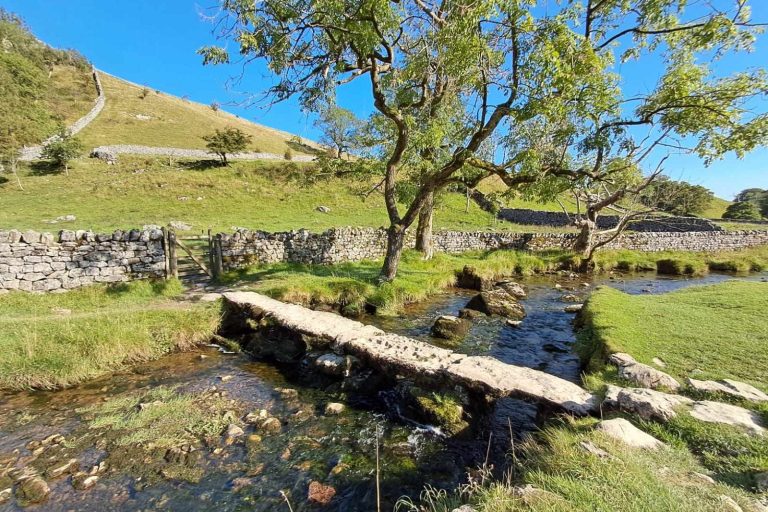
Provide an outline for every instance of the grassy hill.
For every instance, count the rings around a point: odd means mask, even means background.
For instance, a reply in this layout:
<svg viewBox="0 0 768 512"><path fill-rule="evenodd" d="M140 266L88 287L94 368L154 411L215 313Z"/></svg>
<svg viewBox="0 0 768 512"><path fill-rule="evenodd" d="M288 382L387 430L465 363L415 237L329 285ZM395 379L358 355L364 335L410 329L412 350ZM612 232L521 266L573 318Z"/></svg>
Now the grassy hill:
<svg viewBox="0 0 768 512"><path fill-rule="evenodd" d="M25 191L20 191L12 179L0 184L0 229L31 229L54 232L61 229L89 229L105 231L155 224L164 225L173 220L187 222L196 230L231 231L234 226L274 231L304 228L319 230L345 225L378 227L387 223L383 200L380 194L373 194L365 201L359 193L368 185L332 179L308 187L288 177L288 171L301 172L301 165L282 162L235 162L229 167L208 166L195 161L175 161L171 164L164 158L127 157L123 155L115 166L93 159L84 158L74 162L67 177L62 173L52 173L42 164L23 164L19 171ZM452 193L442 200L435 217L435 227L465 230L496 229L523 229L510 224L498 223L472 202L467 213L463 194ZM67 215L76 215L76 221L51 224L46 222ZM330 207L329 214L316 211L319 205Z"/></svg>
<svg viewBox="0 0 768 512"><path fill-rule="evenodd" d="M128 144L196 149L205 149L205 141L201 138L217 129L236 127L249 134L254 138L248 150L282 155L289 147L294 154L310 153L312 149L290 142L291 134L253 123L226 112L124 81L101 71L100 75L106 98L105 109L79 136L87 148L116 144Z"/></svg>
<svg viewBox="0 0 768 512"><path fill-rule="evenodd" d="M39 41L19 19L0 9L0 109L0 149L36 144L53 134L63 125L70 123L88 112L97 96L91 77L90 65L85 58L73 51L54 49Z"/></svg>

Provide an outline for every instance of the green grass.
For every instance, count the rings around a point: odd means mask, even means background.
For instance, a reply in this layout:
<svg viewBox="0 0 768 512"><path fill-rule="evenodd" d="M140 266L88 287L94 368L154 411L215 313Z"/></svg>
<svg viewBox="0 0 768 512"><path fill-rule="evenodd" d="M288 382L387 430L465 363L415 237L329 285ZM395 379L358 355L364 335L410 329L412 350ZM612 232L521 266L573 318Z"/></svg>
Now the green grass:
<svg viewBox="0 0 768 512"><path fill-rule="evenodd" d="M107 402L82 409L78 412L90 415L89 429L109 429L115 435L113 441L117 445L127 446L150 443L159 448L169 448L178 447L185 443L193 443L202 439L218 437L230 423L239 423L235 414L225 415L227 408L231 406L229 400L219 397L197 395L180 393L176 389L160 386L139 394L123 395L111 398Z"/></svg>
<svg viewBox="0 0 768 512"><path fill-rule="evenodd" d="M647 271L658 271L663 274L680 275L703 275L711 271L742 272L756 272L768 269L768 247L762 246L753 248L713 253L702 252L698 253L677 251L643 252L627 250L612 250L600 251L595 255L594 262L596 271L604 271L617 270L628 272Z"/></svg>
<svg viewBox="0 0 768 512"><path fill-rule="evenodd" d="M95 84L90 70L69 66L58 65L53 68L51 79L46 96L46 100L49 104L51 109L64 125L70 125L88 113L94 105L97 96Z"/></svg>
<svg viewBox="0 0 768 512"><path fill-rule="evenodd" d="M31 388L54 389L69 386L124 367L129 364L154 359L170 352L189 348L208 339L218 326L220 313L216 304L189 304L173 300L181 291L181 286L177 281L159 282L138 281L109 287L93 286L61 294L40 295L17 292L0 295L0 389L26 389Z"/></svg>
<svg viewBox="0 0 768 512"><path fill-rule="evenodd" d="M165 225L172 220L187 222L198 232L211 228L215 231L232 232L233 227L278 231L304 228L320 231L336 226L378 227L388 224L383 198L377 193L364 200L359 192L368 184L331 180L305 186L303 180L289 179L289 173L302 173L302 165L277 162L236 162L230 167L208 166L195 162L175 162L169 166L167 159L120 156L119 164L112 166L90 158L74 161L67 177L62 173L52 173L40 165L23 166L19 171L25 191L20 191L12 180L0 185L4 205L0 210L0 229L31 229L54 232L63 229L90 229L103 232L152 224ZM476 230L515 230L528 231L529 227L494 221L492 216L472 202L467 213L463 194L448 193L435 212L435 229ZM44 222L68 214L76 215L77 221L58 224ZM317 212L316 208L321 205L331 207L330 213ZM553 231L539 227L533 229Z"/></svg>
<svg viewBox="0 0 768 512"><path fill-rule="evenodd" d="M457 272L467 265L473 266L479 275L491 278L513 275L529 275L559 268L565 255L559 251L534 254L521 251L497 251L481 253L465 253L460 255L438 254L431 260L425 261L416 251L406 251L403 256L397 278L392 282L377 287L376 282L381 266L381 261L366 261L327 266L319 265L278 264L246 268L228 273L224 278L224 282L245 284L254 290L282 300L310 306L316 304L331 304L343 307L351 312L360 311L366 303L374 305L380 314L396 314L404 304L418 302L454 284Z"/></svg>
<svg viewBox="0 0 768 512"><path fill-rule="evenodd" d="M710 204L707 209L700 214L701 217L715 219L720 219L723 215L728 206L732 203L731 202L721 198L715 197Z"/></svg>
<svg viewBox="0 0 768 512"><path fill-rule="evenodd" d="M149 93L142 99L142 86L132 84L102 72L100 76L106 98L105 108L89 126L79 134L88 149L102 145L126 144L197 149L205 149L205 142L201 138L217 129L235 127L254 137L248 150L282 155L290 147L295 155L307 153L308 150L290 142L291 134L253 123L220 110L215 111L209 106L175 97L148 87ZM150 116L150 120L142 120L136 116Z"/></svg>
<svg viewBox="0 0 768 512"><path fill-rule="evenodd" d="M753 498L742 490L720 483L705 485L693 473L707 472L684 447L676 446L657 451L640 450L628 448L593 430L595 419L574 421L554 421L517 451L514 475L501 480L485 479L475 480L453 492L426 490L418 504L419 508L401 505L399 511L448 512L463 503L469 503L479 512L539 511L543 512L570 511L616 511L637 512L662 511L691 512L725 510L718 497L726 494L748 510ZM517 497L512 491L513 486L530 484L543 491L527 497ZM610 456L602 458L587 452L581 444L587 442L606 451Z"/></svg>
<svg viewBox="0 0 768 512"><path fill-rule="evenodd" d="M591 295L585 309L585 318L596 343L605 353L626 352L642 363L651 364L654 357L661 358L667 365L665 371L680 379L691 376L696 369L696 377L709 379L732 378L748 382L768 392L768 349L768 283L729 281L721 284L693 287L661 295L630 295L608 287L601 287Z"/></svg>

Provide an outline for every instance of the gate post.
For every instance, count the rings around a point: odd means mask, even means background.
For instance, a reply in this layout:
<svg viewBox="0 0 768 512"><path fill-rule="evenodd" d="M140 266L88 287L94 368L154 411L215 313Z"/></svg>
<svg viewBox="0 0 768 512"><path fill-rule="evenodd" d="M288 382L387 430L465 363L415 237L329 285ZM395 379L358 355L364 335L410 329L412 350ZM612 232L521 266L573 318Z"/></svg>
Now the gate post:
<svg viewBox="0 0 768 512"><path fill-rule="evenodd" d="M164 275L166 280L170 279L169 262L169 247L168 232L165 226L161 228L162 234L163 251L164 259Z"/></svg>
<svg viewBox="0 0 768 512"><path fill-rule="evenodd" d="M213 273L215 278L219 278L223 273L223 259L221 243L221 235L219 234L213 238L212 254L213 258Z"/></svg>
<svg viewBox="0 0 768 512"><path fill-rule="evenodd" d="M168 232L168 247L169 269L170 276L174 278L178 278L177 258L176 241L176 235L174 230L170 229Z"/></svg>

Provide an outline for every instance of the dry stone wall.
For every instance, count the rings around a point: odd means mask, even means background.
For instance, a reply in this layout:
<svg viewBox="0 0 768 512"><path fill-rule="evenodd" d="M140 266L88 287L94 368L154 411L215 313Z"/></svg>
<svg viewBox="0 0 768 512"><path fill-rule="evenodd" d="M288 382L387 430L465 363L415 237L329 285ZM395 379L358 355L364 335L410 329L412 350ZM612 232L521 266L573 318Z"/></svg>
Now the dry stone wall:
<svg viewBox="0 0 768 512"><path fill-rule="evenodd" d="M224 268L235 268L247 265L284 262L310 264L328 264L384 257L387 232L383 229L363 228L334 228L319 234L303 230L291 232L273 233L259 231L239 230L232 235L220 234ZM671 233L649 232L625 233L606 247L617 249L621 248L650 252L656 252L665 250L706 251L734 250L768 244L768 231L712 231ZM439 231L434 234L433 242L436 252L457 253L475 250L514 249L535 250L571 248L577 236L573 233L506 233ZM406 240L406 247L413 248L415 241L412 233Z"/></svg>
<svg viewBox="0 0 768 512"><path fill-rule="evenodd" d="M677 216L671 217L658 216L630 222L628 230L639 232L689 232L722 231L722 228L710 220L696 217L681 217ZM563 212L539 211L527 209L503 209L498 213L499 218L517 224L557 227L572 226L572 219ZM597 224L600 229L610 229L616 227L621 219L617 216L607 215L598 217Z"/></svg>
<svg viewBox="0 0 768 512"><path fill-rule="evenodd" d="M96 283L111 283L151 277L165 277L165 255L162 230L145 230L117 231L111 234L95 234L89 231L62 231L56 236L48 233L9 231L0 231L0 290L48 291L65 290Z"/></svg>

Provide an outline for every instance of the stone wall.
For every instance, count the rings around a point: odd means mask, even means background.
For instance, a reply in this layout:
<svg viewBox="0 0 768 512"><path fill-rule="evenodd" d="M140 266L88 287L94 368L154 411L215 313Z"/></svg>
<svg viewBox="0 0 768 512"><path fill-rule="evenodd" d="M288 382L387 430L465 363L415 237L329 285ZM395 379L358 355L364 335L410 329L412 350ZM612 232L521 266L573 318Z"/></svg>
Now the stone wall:
<svg viewBox="0 0 768 512"><path fill-rule="evenodd" d="M633 231L644 232L689 232L722 231L721 227L707 219L692 217L666 217L658 216L650 218L631 222L627 228ZM517 224L558 227L571 226L572 222L568 215L563 212L538 211L527 209L500 209L499 218ZM618 224L620 217L607 215L598 217L597 224L600 229L609 229L614 227Z"/></svg>
<svg viewBox="0 0 768 512"><path fill-rule="evenodd" d="M99 76L98 71L92 67L92 74L97 94L97 98L93 106L90 111L67 128L71 135L75 135L87 126L98 116L105 106L106 99ZM40 159L42 152L44 146L52 141L57 139L59 135L53 135L44 141L42 145L23 148L20 153L19 159L23 161L28 161Z"/></svg>
<svg viewBox="0 0 768 512"><path fill-rule="evenodd" d="M51 291L70 289L96 283L111 283L150 277L165 277L165 253L162 230L145 230L117 231L111 234L98 234L82 231L61 231L57 236L47 233L12 231L0 231L0 290Z"/></svg>
<svg viewBox="0 0 768 512"><path fill-rule="evenodd" d="M386 234L385 229L361 228L335 228L318 234L303 230L293 232L271 233L259 231L240 230L232 235L224 234L220 235L224 268L229 269L246 265L284 262L310 264L328 264L384 257ZM673 233L643 232L625 233L606 247L618 249L623 248L651 252L668 250L703 251L733 250L768 244L768 231L711 231ZM571 248L575 239L575 233L508 233L439 231L434 234L433 242L436 252L457 253L475 250L509 249L541 250ZM415 245L412 232L407 239L406 246L411 248Z"/></svg>

